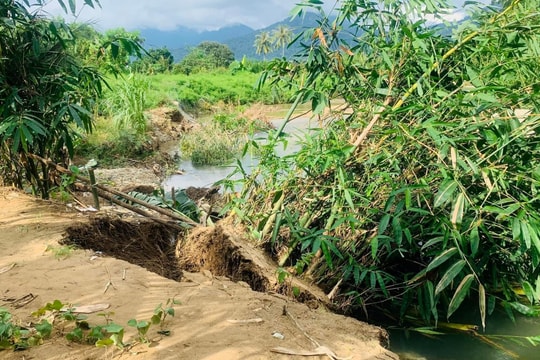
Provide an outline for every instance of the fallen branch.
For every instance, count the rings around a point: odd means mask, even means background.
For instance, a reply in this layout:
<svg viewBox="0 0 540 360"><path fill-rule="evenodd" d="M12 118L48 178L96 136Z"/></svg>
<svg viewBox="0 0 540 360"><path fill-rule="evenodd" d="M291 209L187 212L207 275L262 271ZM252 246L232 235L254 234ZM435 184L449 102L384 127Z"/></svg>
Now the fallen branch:
<svg viewBox="0 0 540 360"><path fill-rule="evenodd" d="M184 228L178 225L172 224L164 220L159 219L146 212L131 205L121 201L108 194L109 193L121 197L130 202L137 204L184 223L188 227L195 227L200 225L185 215L178 213L156 206L104 185L98 184L94 184L95 188L97 188L99 196L112 202L120 206L128 209L162 224L176 228L178 230L183 230ZM90 179L75 173L57 164L52 161L33 154L28 154L28 156L40 161L62 173L70 175L83 182L91 184Z"/></svg>

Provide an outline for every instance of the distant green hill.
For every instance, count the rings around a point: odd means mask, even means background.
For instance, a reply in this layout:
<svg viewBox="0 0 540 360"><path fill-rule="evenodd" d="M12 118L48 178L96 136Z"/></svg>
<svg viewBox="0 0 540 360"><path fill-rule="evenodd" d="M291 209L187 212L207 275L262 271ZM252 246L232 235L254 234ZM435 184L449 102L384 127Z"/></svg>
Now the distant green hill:
<svg viewBox="0 0 540 360"><path fill-rule="evenodd" d="M261 32L266 31L270 32L281 25L289 26L296 35L304 28L315 27L317 16L312 13L306 13L304 17L291 20L286 19L271 25L263 29L254 30L244 25L236 25L230 26L214 31L210 31L198 32L192 29L181 27L171 31L163 31L155 29L144 29L140 31L142 39L145 39L144 45L148 48L157 48L165 46L170 50L173 55L176 62L180 61L191 49L204 41L214 41L222 43L230 47L235 54L235 56L239 61L244 56L251 59L262 59L264 56L256 54L256 50L254 45L256 36ZM271 59L282 55L281 49L276 49L275 51L266 55L266 59ZM290 57L297 53L298 48L288 48L285 52L286 57Z"/></svg>
<svg viewBox="0 0 540 360"><path fill-rule="evenodd" d="M256 30L244 25L236 25L230 26L214 31L210 31L198 32L194 30L183 27L178 28L172 31L162 31L154 29L146 29L141 31L141 35L145 40L144 45L149 48L153 48L166 46L172 53L176 62L180 60L189 53L190 49L205 41L214 41L222 43L228 46L234 52L236 60L240 60L245 56L250 59L262 60L263 56L256 53L256 49L254 45L256 36L263 31L271 32L279 26L284 25L289 26L293 31L295 35L307 28L314 28L318 26L318 15L310 12L306 12L303 17L292 19L294 20L285 19L279 22L273 24L263 29ZM433 28L445 36L450 36L453 30L462 23L465 19L450 26L446 24L433 25ZM295 44L285 50L285 57L290 58L299 52L299 44ZM282 56L281 48L274 51L265 56L267 60Z"/></svg>

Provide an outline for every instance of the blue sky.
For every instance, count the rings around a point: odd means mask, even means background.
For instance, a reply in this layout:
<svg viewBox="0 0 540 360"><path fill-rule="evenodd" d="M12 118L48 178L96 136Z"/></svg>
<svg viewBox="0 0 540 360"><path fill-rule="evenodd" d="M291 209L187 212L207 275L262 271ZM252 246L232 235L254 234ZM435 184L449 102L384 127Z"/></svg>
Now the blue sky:
<svg viewBox="0 0 540 360"><path fill-rule="evenodd" d="M162 30L171 30L179 26L202 30L211 30L233 24L243 23L257 30L288 17L290 12L300 0L100 0L103 8L95 10L85 6L77 20L93 22L101 30L123 27L129 30L148 28L156 28ZM45 9L52 15L63 14L56 0L51 0ZM453 16L448 15L453 19L461 17L463 13L461 6L464 0L451 0L458 8ZM336 4L335 0L326 0L324 6L329 9ZM83 4L83 0L77 0L78 4Z"/></svg>

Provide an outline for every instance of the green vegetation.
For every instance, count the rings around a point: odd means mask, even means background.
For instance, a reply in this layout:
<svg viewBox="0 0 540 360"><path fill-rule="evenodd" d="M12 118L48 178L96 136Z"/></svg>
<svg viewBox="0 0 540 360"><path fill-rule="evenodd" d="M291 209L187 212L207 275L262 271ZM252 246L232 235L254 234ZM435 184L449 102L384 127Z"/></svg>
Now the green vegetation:
<svg viewBox="0 0 540 360"><path fill-rule="evenodd" d="M201 126L184 135L180 142L180 149L183 157L191 159L193 165L225 165L240 157L245 146L248 141L248 136L254 134L255 132L268 129L268 125L259 121L251 121L237 114L220 114L215 116L211 119L201 122Z"/></svg>
<svg viewBox="0 0 540 360"><path fill-rule="evenodd" d="M256 36L254 45L256 49L256 54L263 54L264 59L267 54L279 48L282 50L282 57L286 56L285 55L285 50L286 46L288 46L292 39L293 33L290 27L283 25L281 25L271 32L263 31Z"/></svg>
<svg viewBox="0 0 540 360"><path fill-rule="evenodd" d="M208 42L203 42L190 51L190 53L178 64L174 66L174 72L179 73L183 73L188 75L194 73L222 68L227 68L234 60L234 53L225 45L215 42L206 41Z"/></svg>
<svg viewBox="0 0 540 360"><path fill-rule="evenodd" d="M0 52L0 138L2 142L0 149L1 166L0 171L3 180L23 188L28 182L33 192L47 198L53 183L49 167L31 156L36 155L63 164L74 154L74 141L79 137L79 131L90 132L93 128L92 112L96 100L101 95L104 80L96 68L85 65L81 58L77 57L73 47L76 42L76 34L65 23L43 19L39 10L45 1L35 1L32 6L15 1L1 0L0 5ZM96 55L117 59L121 55L127 56L138 48L137 42L115 36L104 43ZM75 2L70 0L70 13L75 14L77 10ZM84 3L94 7L94 1L88 0Z"/></svg>
<svg viewBox="0 0 540 360"><path fill-rule="evenodd" d="M118 129L123 130L132 130L138 135L142 136L146 133L147 127L147 119L144 112L148 107L146 97L150 84L146 77L136 74L131 74L121 77L115 81L111 88L104 92L104 96L99 105L99 109L102 115L109 119L112 119Z"/></svg>
<svg viewBox="0 0 540 360"><path fill-rule="evenodd" d="M164 47L157 49L151 49L139 59L132 62L130 66L134 72L150 74L163 73L171 70L174 60L174 58L170 51Z"/></svg>
<svg viewBox="0 0 540 360"><path fill-rule="evenodd" d="M273 141L267 146L258 145L261 156L259 168L244 176L242 194L229 205L251 229L256 239L274 251L280 266L293 266L298 274L324 287L337 307L357 314L380 309L400 321L413 317L435 327L441 318L451 319L464 303L475 302L479 315L478 321L485 327L487 317L499 306L512 316L514 312L537 316L540 302L540 162L540 133L538 69L540 62L540 19L535 0L506 2L507 8L488 7L474 13L471 21L464 23L451 39L441 35L414 14L438 14L450 5L441 0L421 2L407 0L373 3L353 0L341 2L337 18L326 17L319 1L309 0L295 8L297 15L308 9L320 11L319 27L307 30L297 40L305 44L299 64L276 59L262 79L297 90L295 105L308 101L318 115L337 97L346 100L346 110L336 112L327 127L307 137L301 150L293 156L277 157L273 146L283 139L282 128L270 134ZM233 191L237 187L233 180L225 182Z"/></svg>
<svg viewBox="0 0 540 360"><path fill-rule="evenodd" d="M101 347L115 346L120 349L133 346L137 343L149 343L148 331L152 325L160 325L159 335L171 335L165 328L167 318L174 317L175 311L173 306L181 303L174 299L168 299L165 304L160 304L155 308L153 317L148 321L138 321L134 319L128 321L128 325L137 328L137 340L132 343L124 343L124 327L113 322L111 318L111 313L102 313L97 315L104 317L106 323L102 325L90 325L87 321L88 316L76 313L74 308L57 300L42 307L31 314L38 320L27 326L20 325L15 322L11 313L6 309L0 307L0 350L10 349L23 350L29 347L43 344L44 340L50 337L54 329L60 332L70 341L81 343L92 344Z"/></svg>

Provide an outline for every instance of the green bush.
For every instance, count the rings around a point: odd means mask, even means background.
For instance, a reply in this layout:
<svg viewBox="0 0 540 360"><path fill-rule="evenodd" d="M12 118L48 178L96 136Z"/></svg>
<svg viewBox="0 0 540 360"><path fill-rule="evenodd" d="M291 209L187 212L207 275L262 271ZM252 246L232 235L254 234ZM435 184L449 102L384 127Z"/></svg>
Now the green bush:
<svg viewBox="0 0 540 360"><path fill-rule="evenodd" d="M279 130L275 132L269 145L261 148L260 166L243 179L243 197L230 204L251 228L255 237L275 251L280 266L294 266L298 273L319 284L330 294L337 307L358 313L382 308L399 321L413 317L436 326L440 318L450 319L467 299L476 302L482 326L498 304L512 316L514 311L531 316L539 316L540 288L540 118L538 76L540 37L535 1L512 2L505 11L482 12L451 39L415 20L410 11L426 12L423 4L404 0L374 4L357 1L344 2L336 19L328 18L321 12L320 28L307 30L302 41L311 41L302 55L306 61L298 64L276 59L265 76L277 85L290 76L289 88L297 88L297 103L310 102L315 113L321 114L335 96L345 99L346 110L334 112L327 128L307 137L301 150L295 156L277 157L272 146L283 139ZM346 21L353 24L361 35L352 39L338 31ZM446 5L444 1L434 1L430 10L435 13ZM317 6L307 1L296 10ZM234 190L234 182L225 182Z"/></svg>

